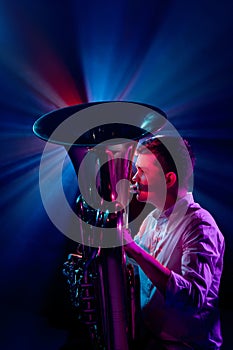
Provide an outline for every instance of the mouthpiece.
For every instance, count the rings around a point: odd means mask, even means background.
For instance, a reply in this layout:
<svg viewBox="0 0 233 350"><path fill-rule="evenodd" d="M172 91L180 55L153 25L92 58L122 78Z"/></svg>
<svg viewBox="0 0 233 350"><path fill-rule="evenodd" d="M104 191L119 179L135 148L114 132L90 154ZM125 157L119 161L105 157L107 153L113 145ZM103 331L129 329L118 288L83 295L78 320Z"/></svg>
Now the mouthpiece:
<svg viewBox="0 0 233 350"><path fill-rule="evenodd" d="M130 193L135 194L137 194L139 192L138 185L137 183L135 184L130 185Z"/></svg>

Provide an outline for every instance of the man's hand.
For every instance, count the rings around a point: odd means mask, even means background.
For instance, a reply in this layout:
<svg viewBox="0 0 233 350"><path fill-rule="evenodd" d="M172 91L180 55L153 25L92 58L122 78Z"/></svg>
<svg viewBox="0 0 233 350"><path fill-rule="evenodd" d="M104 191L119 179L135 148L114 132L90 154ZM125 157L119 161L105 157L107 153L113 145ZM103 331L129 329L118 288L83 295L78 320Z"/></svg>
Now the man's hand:
<svg viewBox="0 0 233 350"><path fill-rule="evenodd" d="M122 228L121 232L122 234L123 240L123 244L125 245L129 244L133 242L133 237L132 239L131 231L130 229Z"/></svg>
<svg viewBox="0 0 233 350"><path fill-rule="evenodd" d="M137 244L133 241L135 240L132 238L131 230L130 229L122 228L121 232L122 236L122 241L124 245L124 249L126 253L129 257L132 257L132 251L134 250L134 246Z"/></svg>

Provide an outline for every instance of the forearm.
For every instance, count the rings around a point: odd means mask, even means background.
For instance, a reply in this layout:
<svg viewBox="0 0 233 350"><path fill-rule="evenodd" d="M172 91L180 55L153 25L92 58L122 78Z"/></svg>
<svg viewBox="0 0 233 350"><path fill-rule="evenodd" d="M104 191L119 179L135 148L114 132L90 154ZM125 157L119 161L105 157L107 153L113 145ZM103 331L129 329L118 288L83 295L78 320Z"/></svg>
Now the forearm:
<svg viewBox="0 0 233 350"><path fill-rule="evenodd" d="M155 286L159 289L161 293L165 295L165 294L167 283L171 273L169 269L165 267L153 257L133 241L132 242L126 245L125 246L125 250L127 254L135 260L144 272Z"/></svg>

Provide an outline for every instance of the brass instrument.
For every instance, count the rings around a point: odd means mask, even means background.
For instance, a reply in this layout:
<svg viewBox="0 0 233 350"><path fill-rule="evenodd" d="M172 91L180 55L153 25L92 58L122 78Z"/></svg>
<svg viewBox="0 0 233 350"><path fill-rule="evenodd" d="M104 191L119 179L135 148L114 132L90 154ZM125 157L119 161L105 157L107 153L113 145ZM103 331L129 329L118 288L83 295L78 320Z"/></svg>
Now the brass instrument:
<svg viewBox="0 0 233 350"><path fill-rule="evenodd" d="M130 190L136 193L136 187L130 187L130 180L132 176L132 164L135 151L138 141L148 136L163 125L166 117L164 113L155 107L143 104L126 102L103 102L79 105L68 107L51 112L38 119L34 125L34 131L37 136L47 141L63 145L67 151L77 174L80 193L76 203L76 213L79 219L80 227L75 233L75 239L78 243L77 251L68 255L68 259L64 264L63 272L66 277L70 292L71 300L77 311L79 319L87 325L94 349L115 350L129 350L133 348L133 342L135 338L135 300L134 275L132 265L127 266L120 233L122 228L128 226ZM91 121L100 116L103 122L96 126L94 121L86 131L76 138L83 121L90 116ZM127 121L126 115L128 119L134 121L133 125ZM68 120L72 115L72 126ZM60 124L64 124L64 128L60 129ZM116 123L116 114L118 119Z"/></svg>

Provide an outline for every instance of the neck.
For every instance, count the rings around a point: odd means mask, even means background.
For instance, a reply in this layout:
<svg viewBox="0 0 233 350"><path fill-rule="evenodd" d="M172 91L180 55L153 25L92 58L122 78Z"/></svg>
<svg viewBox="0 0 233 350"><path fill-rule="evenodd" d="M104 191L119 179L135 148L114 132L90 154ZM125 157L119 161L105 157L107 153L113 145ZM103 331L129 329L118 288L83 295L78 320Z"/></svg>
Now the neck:
<svg viewBox="0 0 233 350"><path fill-rule="evenodd" d="M180 189L177 194L177 191L168 191L167 194L165 203L165 205L163 201L163 203L158 203L155 199L154 203L152 203L155 207L162 211L164 211L174 206L177 201L178 200L182 198L187 194L187 190L185 189Z"/></svg>

